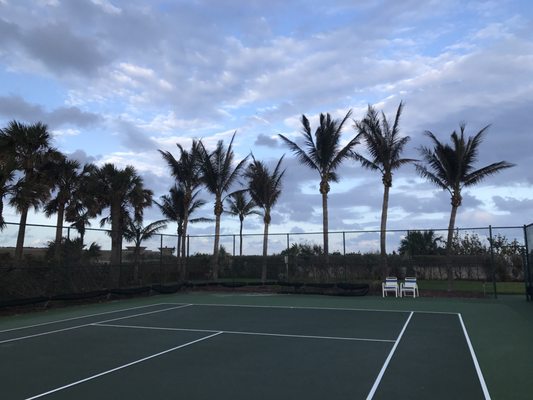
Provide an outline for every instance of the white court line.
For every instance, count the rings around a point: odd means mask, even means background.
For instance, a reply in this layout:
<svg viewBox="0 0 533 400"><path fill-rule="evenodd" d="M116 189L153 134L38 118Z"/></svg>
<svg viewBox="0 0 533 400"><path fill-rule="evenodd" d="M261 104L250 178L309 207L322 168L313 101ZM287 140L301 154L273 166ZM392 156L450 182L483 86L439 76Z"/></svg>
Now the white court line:
<svg viewBox="0 0 533 400"><path fill-rule="evenodd" d="M392 357L409 323L414 312L411 312L401 331L392 348L374 383L366 399L371 400L373 397L376 391Z"/></svg>
<svg viewBox="0 0 533 400"><path fill-rule="evenodd" d="M128 311L136 309L157 306L171 304L169 303L159 303L155 304L147 305L123 309L92 314L75 317L52 321L32 325L28 325L4 330L0 330L0 333L8 332L12 331L25 329L42 326L57 323L96 316L109 314L124 311Z"/></svg>
<svg viewBox="0 0 533 400"><path fill-rule="evenodd" d="M490 400L491 398L485 381L481 370L476 356L468 334L464 323L461 314L458 314L459 320L461 325L472 357L477 374L484 394L486 400Z"/></svg>
<svg viewBox="0 0 533 400"><path fill-rule="evenodd" d="M343 337L325 336L305 335L289 334L267 333L257 332L235 331L219 330L215 329L211 330L204 329L182 328L148 327L150 326L123 325L100 323L93 323L92 326L96 326L120 328L141 329L153 330L174 331L201 332L221 332L227 334L247 335L264 336L284 337L295 338L322 339L335 340L354 341L383 342L394 343L396 340L379 339L363 338Z"/></svg>
<svg viewBox="0 0 533 400"><path fill-rule="evenodd" d="M412 310L401 310L379 309L369 309L353 308L317 307L295 306L279 306L257 305L226 304L198 303L190 303L191 305L198 306L208 306L225 307L262 308L285 309L319 310L347 311L355 311L378 312L405 313L410 313L417 312L415 313L434 314L457 315L460 313L454 312L424 311ZM174 304L180 304L178 303L160 303L169 305Z"/></svg>
<svg viewBox="0 0 533 400"><path fill-rule="evenodd" d="M39 398L65 389L94 379L114 372L148 360L165 354L185 347L216 336L222 334L222 332L217 332L210 335L187 343L174 347L152 355L143 358L120 366L97 374L54 389L31 397L24 399L27 400L31 400Z"/></svg>
<svg viewBox="0 0 533 400"><path fill-rule="evenodd" d="M36 334L19 337L4 340L0 341L0 344L22 340L55 333L76 329L84 327L90 326L94 323L89 323L66 328L49 331L43 332ZM191 306L191 304L182 305L143 313L142 313L125 316L102 321L98 321L103 323L115 321L125 319L162 312L186 307Z"/></svg>

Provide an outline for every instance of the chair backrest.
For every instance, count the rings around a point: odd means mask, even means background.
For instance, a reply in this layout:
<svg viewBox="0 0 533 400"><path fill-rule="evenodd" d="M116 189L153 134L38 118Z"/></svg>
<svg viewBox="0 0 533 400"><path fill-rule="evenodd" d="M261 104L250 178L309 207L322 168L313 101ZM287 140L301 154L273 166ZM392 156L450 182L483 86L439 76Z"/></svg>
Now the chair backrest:
<svg viewBox="0 0 533 400"><path fill-rule="evenodd" d="M385 280L385 285L397 285L398 283L397 277L386 277Z"/></svg>
<svg viewBox="0 0 533 400"><path fill-rule="evenodd" d="M413 287L417 285L417 278L415 277L406 277L404 281L404 286L411 287Z"/></svg>

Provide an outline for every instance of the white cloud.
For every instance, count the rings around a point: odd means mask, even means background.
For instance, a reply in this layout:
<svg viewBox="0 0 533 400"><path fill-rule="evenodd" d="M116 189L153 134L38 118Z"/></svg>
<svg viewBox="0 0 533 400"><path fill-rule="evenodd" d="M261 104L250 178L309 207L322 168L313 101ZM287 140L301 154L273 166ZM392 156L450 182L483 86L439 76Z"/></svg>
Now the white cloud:
<svg viewBox="0 0 533 400"><path fill-rule="evenodd" d="M106 13L113 14L117 15L122 13L122 10L111 3L110 1L106 0L91 0L93 4L100 6Z"/></svg>

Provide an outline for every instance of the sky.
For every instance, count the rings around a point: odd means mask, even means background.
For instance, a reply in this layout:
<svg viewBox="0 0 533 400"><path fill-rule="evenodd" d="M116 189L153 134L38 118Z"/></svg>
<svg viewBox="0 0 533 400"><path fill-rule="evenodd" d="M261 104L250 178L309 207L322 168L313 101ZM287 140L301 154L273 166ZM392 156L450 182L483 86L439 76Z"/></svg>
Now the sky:
<svg viewBox="0 0 533 400"><path fill-rule="evenodd" d="M419 159L418 147L431 145L423 131L430 130L442 141L448 141L450 134L465 122L467 135L473 135L487 125L491 125L480 151L477 167L504 160L517 165L464 192L464 199L457 216L457 227L520 226L533 222L533 4L527 0L468 1L366 0L309 1L167 0L0 0L0 127L12 120L46 123L53 135L54 145L71 158L100 165L110 162L120 167L134 165L157 200L174 182L157 149L178 154L176 142L188 148L195 137L212 149L219 139L227 143L236 131L234 146L237 160L251 154L272 166L285 153L283 192L272 213L271 233L320 232L323 226L318 174L299 164L277 135L281 133L298 142L301 137L301 114L307 115L314 130L321 112L341 119L351 108L354 121L363 118L369 103L392 119L401 100L405 105L400 127L402 135L411 137L403 155ZM329 197L330 231L379 229L383 188L380 174L348 161L339 170L340 182L333 184ZM451 205L449 195L419 178L413 166L406 166L394 173L388 220L388 229L447 228ZM377 249L380 241L376 234L351 238L364 248ZM262 233L262 218L253 216L245 220L245 233ZM222 233L238 234L238 219L223 215ZM190 234L213 234L214 224L191 225ZM204 191L201 196L209 203L197 215L211 218L213 197ZM39 213L30 215L28 223L56 223ZM356 134L351 120L342 134L344 144ZM156 207L146 211L146 222L163 218ZM7 221L18 222L19 216L10 209L4 211ZM174 233L176 228L170 224L165 232ZM363 145L355 149L366 155Z"/></svg>

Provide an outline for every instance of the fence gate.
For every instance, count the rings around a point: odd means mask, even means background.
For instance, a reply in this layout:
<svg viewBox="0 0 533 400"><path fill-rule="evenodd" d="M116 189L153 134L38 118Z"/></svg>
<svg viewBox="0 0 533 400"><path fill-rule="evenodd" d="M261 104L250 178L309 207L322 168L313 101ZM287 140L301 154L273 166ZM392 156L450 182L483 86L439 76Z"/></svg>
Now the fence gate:
<svg viewBox="0 0 533 400"><path fill-rule="evenodd" d="M526 293L526 297L528 301L533 301L533 223L525 226L524 230L525 236L526 257L525 270L524 268L525 275Z"/></svg>

